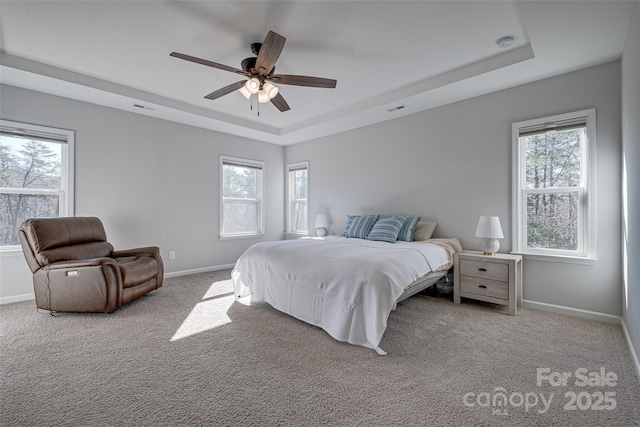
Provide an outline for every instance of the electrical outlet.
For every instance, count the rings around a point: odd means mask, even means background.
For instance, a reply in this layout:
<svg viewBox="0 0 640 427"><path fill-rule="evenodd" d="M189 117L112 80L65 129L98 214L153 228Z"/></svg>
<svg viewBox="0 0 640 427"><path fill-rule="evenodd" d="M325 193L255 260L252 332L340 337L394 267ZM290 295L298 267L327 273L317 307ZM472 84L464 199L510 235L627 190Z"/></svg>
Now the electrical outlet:
<svg viewBox="0 0 640 427"><path fill-rule="evenodd" d="M176 255L175 251L169 251L169 259L172 260L176 259Z"/></svg>

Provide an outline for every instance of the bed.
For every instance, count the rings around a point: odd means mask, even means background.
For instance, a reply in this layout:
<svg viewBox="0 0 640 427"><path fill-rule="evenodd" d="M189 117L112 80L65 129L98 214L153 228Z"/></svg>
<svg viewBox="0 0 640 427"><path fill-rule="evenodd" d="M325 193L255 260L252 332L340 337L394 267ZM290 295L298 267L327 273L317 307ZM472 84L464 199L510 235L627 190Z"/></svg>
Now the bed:
<svg viewBox="0 0 640 427"><path fill-rule="evenodd" d="M251 295L251 302L266 302L278 310L323 329L336 340L370 348L382 355L387 353L379 345L387 325L388 316L398 302L430 286L446 274L453 264L453 254L461 249L458 239L434 239L418 242L397 242L393 243L338 236L264 242L253 245L239 258L232 271L232 278L236 299Z"/></svg>

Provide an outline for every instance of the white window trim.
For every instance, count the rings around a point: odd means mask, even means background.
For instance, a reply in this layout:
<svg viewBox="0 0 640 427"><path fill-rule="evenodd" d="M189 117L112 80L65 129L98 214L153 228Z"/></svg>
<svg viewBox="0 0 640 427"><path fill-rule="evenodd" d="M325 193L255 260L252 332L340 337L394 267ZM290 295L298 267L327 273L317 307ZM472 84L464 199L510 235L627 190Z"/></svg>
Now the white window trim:
<svg viewBox="0 0 640 427"><path fill-rule="evenodd" d="M596 176L596 109L588 109L579 111L513 123L512 127L513 155L512 186L512 211L513 219L512 234L513 238L512 253L524 255L528 259L593 265L596 261L596 205L595 200ZM584 192L582 199L583 205L582 211L584 215L580 225L583 235L583 246L580 253L558 250L525 248L524 243L526 232L526 207L522 208L525 202L523 195L523 170L525 170L525 162L519 137L521 129L543 124L570 120L579 117L586 117L586 149L581 152L582 156L581 165L582 169L581 176L586 178L582 183L579 191ZM567 189L545 189L545 192L552 192Z"/></svg>
<svg viewBox="0 0 640 427"><path fill-rule="evenodd" d="M35 139L50 140L57 142L61 144L61 162L62 166L61 185L62 191L50 190L16 189L3 189L4 193L27 194L58 194L60 197L60 217L69 217L74 216L75 198L75 163L74 159L75 151L75 132L71 130L50 127L0 119L0 129L5 132L9 133L18 132L31 136ZM9 246L0 246L0 255L12 255L16 253L21 253L22 249L20 245L13 245Z"/></svg>
<svg viewBox="0 0 640 427"><path fill-rule="evenodd" d="M288 164L286 172L287 176L286 181L287 185L286 192L287 197L286 198L286 234L292 236L309 236L309 229L306 233L300 232L292 231L292 220L291 216L292 208L292 199L291 195L292 191L291 182L291 171L302 169L307 169L307 177L309 177L309 161L304 161ZM309 206L309 195L308 180L307 182L307 225L310 229Z"/></svg>
<svg viewBox="0 0 640 427"><path fill-rule="evenodd" d="M219 178L220 182L219 191L219 240L227 240L265 236L264 201L264 190L265 162L261 161L229 156L221 154L219 166ZM258 183L258 197L257 201L258 207L258 233L223 233L224 215L224 200L223 193L224 177L223 164L231 164L253 168L261 169L261 177Z"/></svg>

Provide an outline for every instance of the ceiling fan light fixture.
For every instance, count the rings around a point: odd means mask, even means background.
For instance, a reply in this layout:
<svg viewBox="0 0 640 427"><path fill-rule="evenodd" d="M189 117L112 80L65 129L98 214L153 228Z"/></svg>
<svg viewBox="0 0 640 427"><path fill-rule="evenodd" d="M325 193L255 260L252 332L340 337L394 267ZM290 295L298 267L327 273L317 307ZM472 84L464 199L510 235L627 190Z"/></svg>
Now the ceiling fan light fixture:
<svg viewBox="0 0 640 427"><path fill-rule="evenodd" d="M271 99L272 99L278 94L279 90L276 86L269 82L265 82L263 85L263 89L266 93L270 100Z"/></svg>
<svg viewBox="0 0 640 427"><path fill-rule="evenodd" d="M260 90L258 93L258 99L259 103L265 103L270 102L271 99L265 90Z"/></svg>
<svg viewBox="0 0 640 427"><path fill-rule="evenodd" d="M252 94L249 91L246 86L243 86L239 89L237 90L248 100L249 100Z"/></svg>
<svg viewBox="0 0 640 427"><path fill-rule="evenodd" d="M249 93L254 94L258 93L260 89L260 82L258 78L254 77L254 78L249 79L245 85L245 86Z"/></svg>

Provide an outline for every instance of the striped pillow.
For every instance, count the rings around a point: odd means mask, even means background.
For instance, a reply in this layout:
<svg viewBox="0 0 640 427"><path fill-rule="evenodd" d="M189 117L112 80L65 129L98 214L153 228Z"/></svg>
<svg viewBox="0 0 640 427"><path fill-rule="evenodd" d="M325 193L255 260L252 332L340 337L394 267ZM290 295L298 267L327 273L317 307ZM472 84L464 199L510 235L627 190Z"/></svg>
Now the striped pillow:
<svg viewBox="0 0 640 427"><path fill-rule="evenodd" d="M391 243L395 243L399 233L405 221L399 217L387 217L389 218L380 219L376 222L371 231L366 238L369 240L382 241Z"/></svg>
<svg viewBox="0 0 640 427"><path fill-rule="evenodd" d="M345 237L348 237L349 231L355 219L359 217L359 215L348 215L344 228L342 235Z"/></svg>
<svg viewBox="0 0 640 427"><path fill-rule="evenodd" d="M356 238L365 239L378 219L379 219L379 215L368 215L366 216L359 216L355 217L347 233L346 237L352 238ZM345 229L346 232L346 226Z"/></svg>
<svg viewBox="0 0 640 427"><path fill-rule="evenodd" d="M415 229L418 223L421 219L421 217L398 217L401 218L405 218L404 224L399 232L397 240L410 242L413 241L413 237Z"/></svg>

